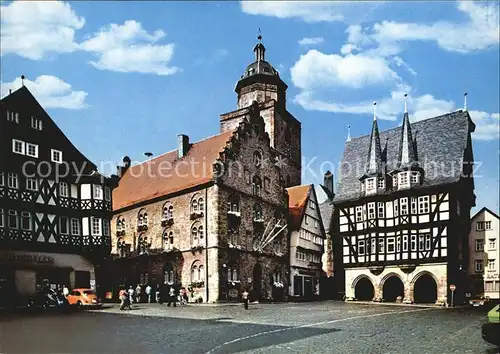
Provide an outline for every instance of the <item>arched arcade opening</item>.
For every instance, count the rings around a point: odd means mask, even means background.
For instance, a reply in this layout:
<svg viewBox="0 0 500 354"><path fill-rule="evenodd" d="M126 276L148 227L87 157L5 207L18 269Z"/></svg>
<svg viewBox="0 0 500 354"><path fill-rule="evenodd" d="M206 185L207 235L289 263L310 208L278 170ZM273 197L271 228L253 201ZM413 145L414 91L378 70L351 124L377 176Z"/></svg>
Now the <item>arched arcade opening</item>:
<svg viewBox="0 0 500 354"><path fill-rule="evenodd" d="M394 275L386 279L383 285L383 300L386 302L395 302L398 296L404 299L404 285L401 279L398 276Z"/></svg>
<svg viewBox="0 0 500 354"><path fill-rule="evenodd" d="M357 281L355 285L355 298L360 301L371 301L374 297L374 288L372 282L367 277L363 277Z"/></svg>
<svg viewBox="0 0 500 354"><path fill-rule="evenodd" d="M414 303L435 303L437 299L437 284L432 275L426 273L418 277L414 284Z"/></svg>

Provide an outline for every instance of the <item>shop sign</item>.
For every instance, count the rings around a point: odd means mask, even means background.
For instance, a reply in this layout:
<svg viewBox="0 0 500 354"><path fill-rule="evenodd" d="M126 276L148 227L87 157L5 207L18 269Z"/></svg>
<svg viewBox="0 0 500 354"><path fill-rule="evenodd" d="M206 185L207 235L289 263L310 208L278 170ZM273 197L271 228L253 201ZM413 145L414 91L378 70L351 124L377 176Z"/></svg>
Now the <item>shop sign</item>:
<svg viewBox="0 0 500 354"><path fill-rule="evenodd" d="M21 254L9 253L0 254L0 262L18 263L29 264L54 264L54 258L50 256L40 255L31 255Z"/></svg>
<svg viewBox="0 0 500 354"><path fill-rule="evenodd" d="M238 291L236 289L232 289L228 292L230 293L228 294L230 298L237 298L238 296Z"/></svg>

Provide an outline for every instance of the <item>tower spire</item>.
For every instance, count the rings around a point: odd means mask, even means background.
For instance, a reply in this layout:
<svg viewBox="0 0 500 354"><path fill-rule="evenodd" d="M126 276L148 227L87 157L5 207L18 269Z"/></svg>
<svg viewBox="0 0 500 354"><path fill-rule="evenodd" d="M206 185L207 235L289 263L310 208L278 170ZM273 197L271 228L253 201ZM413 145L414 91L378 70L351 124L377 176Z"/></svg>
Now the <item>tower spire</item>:
<svg viewBox="0 0 500 354"><path fill-rule="evenodd" d="M377 120L376 111L376 107L377 103L375 100L373 103L373 120L375 121Z"/></svg>
<svg viewBox="0 0 500 354"><path fill-rule="evenodd" d="M407 106L407 99L408 95L406 92L404 95L404 113L408 113Z"/></svg>
<svg viewBox="0 0 500 354"><path fill-rule="evenodd" d="M464 95L464 111L467 111L468 110L467 105L467 92L465 92Z"/></svg>
<svg viewBox="0 0 500 354"><path fill-rule="evenodd" d="M351 126L349 125L347 126L348 130L348 133L346 141L348 142L351 141Z"/></svg>
<svg viewBox="0 0 500 354"><path fill-rule="evenodd" d="M265 48L263 44L262 43L262 37L261 32L259 27L258 35L257 38L258 42L254 48L255 56L255 60L256 62L265 61Z"/></svg>
<svg viewBox="0 0 500 354"><path fill-rule="evenodd" d="M376 102L374 102L374 117L372 127L368 157L368 165L366 173L368 175L378 174L382 172L382 154L380 140L378 125L376 115Z"/></svg>

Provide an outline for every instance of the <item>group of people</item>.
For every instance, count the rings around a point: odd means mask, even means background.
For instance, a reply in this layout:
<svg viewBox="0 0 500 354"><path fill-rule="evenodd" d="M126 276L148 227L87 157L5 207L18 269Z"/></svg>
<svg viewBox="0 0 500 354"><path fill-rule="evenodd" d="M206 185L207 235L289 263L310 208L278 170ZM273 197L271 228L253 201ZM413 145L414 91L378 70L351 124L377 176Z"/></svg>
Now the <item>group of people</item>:
<svg viewBox="0 0 500 354"><path fill-rule="evenodd" d="M139 303L144 301L148 303L153 302L153 296L154 294L154 301L161 304L165 303L166 301L169 308L172 304L175 308L178 301L182 305L186 305L189 300L188 290L183 287L178 289L173 285L166 283L163 286L157 285L156 289L153 294L153 288L149 285L148 285L143 289L139 283L135 289L131 285L127 290L125 287L119 290L120 308L122 310L131 309L131 303Z"/></svg>

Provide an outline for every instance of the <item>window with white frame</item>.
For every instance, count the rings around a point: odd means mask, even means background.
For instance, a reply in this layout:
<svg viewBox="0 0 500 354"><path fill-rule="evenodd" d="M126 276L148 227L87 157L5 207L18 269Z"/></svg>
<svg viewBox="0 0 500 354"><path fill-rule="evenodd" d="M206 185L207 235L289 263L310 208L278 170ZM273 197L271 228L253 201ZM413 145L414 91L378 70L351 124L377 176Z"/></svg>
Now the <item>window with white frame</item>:
<svg viewBox="0 0 500 354"><path fill-rule="evenodd" d="M163 234L164 248L164 249L168 250L173 249L174 241L174 235L173 231L171 231L165 230Z"/></svg>
<svg viewBox="0 0 500 354"><path fill-rule="evenodd" d="M485 228L484 221L477 221L476 224L476 231L484 231Z"/></svg>
<svg viewBox="0 0 500 354"><path fill-rule="evenodd" d="M484 240L480 239L476 239L478 240L475 240L475 251L478 252L483 252L484 250Z"/></svg>
<svg viewBox="0 0 500 354"><path fill-rule="evenodd" d="M396 252L399 253L401 252L401 236L397 236L396 241Z"/></svg>
<svg viewBox="0 0 500 354"><path fill-rule="evenodd" d="M111 201L111 189L107 186L105 186L104 189L104 197L106 201Z"/></svg>
<svg viewBox="0 0 500 354"><path fill-rule="evenodd" d="M358 254L360 256L365 255L365 240L358 240L357 244Z"/></svg>
<svg viewBox="0 0 500 354"><path fill-rule="evenodd" d="M411 175L411 183L414 184L418 184L420 180L420 173L418 172L412 172Z"/></svg>
<svg viewBox="0 0 500 354"><path fill-rule="evenodd" d="M361 222L363 220L362 211L362 206L356 206L356 222Z"/></svg>
<svg viewBox="0 0 500 354"><path fill-rule="evenodd" d="M366 182L366 187L367 191L373 191L375 188L375 178L368 178Z"/></svg>
<svg viewBox="0 0 500 354"><path fill-rule="evenodd" d="M383 238L379 238L378 243L378 252L380 253L384 253L385 251L385 239Z"/></svg>
<svg viewBox="0 0 500 354"><path fill-rule="evenodd" d="M494 239L489 239L489 250L495 250L496 248L496 240Z"/></svg>
<svg viewBox="0 0 500 354"><path fill-rule="evenodd" d="M32 228L31 213L27 212L22 212L21 215L21 229L26 231L30 231Z"/></svg>
<svg viewBox="0 0 500 354"><path fill-rule="evenodd" d="M310 224L309 223L309 217L306 213L305 218L304 220L306 225Z"/></svg>
<svg viewBox="0 0 500 354"><path fill-rule="evenodd" d="M397 217L399 216L399 202L396 198L396 200L394 200L394 216Z"/></svg>
<svg viewBox="0 0 500 354"><path fill-rule="evenodd" d="M411 197L410 205L411 207L411 213L412 215L416 215L418 210L417 207L417 198L413 197Z"/></svg>
<svg viewBox="0 0 500 354"><path fill-rule="evenodd" d="M231 267L231 264L228 268L228 280L229 282L233 282L238 281L238 272L236 266L232 265Z"/></svg>
<svg viewBox="0 0 500 354"><path fill-rule="evenodd" d="M69 219L66 217L63 216L59 218L59 231L60 233L65 235L69 234Z"/></svg>
<svg viewBox="0 0 500 354"><path fill-rule="evenodd" d="M425 248L425 238L423 234L420 234L419 237L419 242L418 249L419 251L423 251Z"/></svg>
<svg viewBox="0 0 500 354"><path fill-rule="evenodd" d="M4 172L1 172L0 175L0 186L4 186L5 184L5 176Z"/></svg>
<svg viewBox="0 0 500 354"><path fill-rule="evenodd" d="M39 190L38 189L38 185L37 180L36 178L32 178L28 177L27 179L26 177L26 190L35 191Z"/></svg>
<svg viewBox="0 0 500 354"><path fill-rule="evenodd" d="M42 120L36 117L32 116L31 117L31 127L38 130L42 130L43 127Z"/></svg>
<svg viewBox="0 0 500 354"><path fill-rule="evenodd" d="M373 237L371 239L371 254L376 254L376 239L377 238Z"/></svg>
<svg viewBox="0 0 500 354"><path fill-rule="evenodd" d="M409 187L409 172L405 171L406 172L400 172L398 175L398 179L399 179L398 183L399 189Z"/></svg>
<svg viewBox="0 0 500 354"><path fill-rule="evenodd" d="M101 234L101 219L96 217L92 217L92 235L95 235L100 236Z"/></svg>
<svg viewBox="0 0 500 354"><path fill-rule="evenodd" d="M25 153L25 142L17 139L12 139L12 148L14 153L24 155Z"/></svg>
<svg viewBox="0 0 500 354"><path fill-rule="evenodd" d="M375 219L375 202L370 202L372 203L368 203L367 207L368 211L368 219Z"/></svg>
<svg viewBox="0 0 500 354"><path fill-rule="evenodd" d="M491 223L491 221L485 221L484 224L484 230L492 230Z"/></svg>
<svg viewBox="0 0 500 354"><path fill-rule="evenodd" d="M315 202L313 200L309 200L309 206L311 209L315 209Z"/></svg>
<svg viewBox="0 0 500 354"><path fill-rule="evenodd" d="M407 252L408 250L408 235L403 235L403 242L402 249L403 247L403 252Z"/></svg>
<svg viewBox="0 0 500 354"><path fill-rule="evenodd" d="M4 210L0 208L0 228L6 227L5 226L5 219Z"/></svg>
<svg viewBox="0 0 500 354"><path fill-rule="evenodd" d="M474 269L476 273L480 273L483 272L484 268L484 261L482 260L475 260L474 263Z"/></svg>
<svg viewBox="0 0 500 354"><path fill-rule="evenodd" d="M30 143L26 143L26 155L31 157L38 158L38 145L36 144Z"/></svg>
<svg viewBox="0 0 500 354"><path fill-rule="evenodd" d="M146 211L145 210L141 210L138 215L138 226L147 226L148 224L148 216Z"/></svg>
<svg viewBox="0 0 500 354"><path fill-rule="evenodd" d="M63 158L62 153L61 151L55 149L51 149L51 161L57 163L61 163L63 162Z"/></svg>
<svg viewBox="0 0 500 354"><path fill-rule="evenodd" d="M495 271L496 269L496 264L495 259L489 259L488 262L488 270L491 271Z"/></svg>
<svg viewBox="0 0 500 354"><path fill-rule="evenodd" d="M164 205L162 215L162 220L168 220L173 219L173 206L168 202Z"/></svg>
<svg viewBox="0 0 500 354"><path fill-rule="evenodd" d="M385 180L383 178L379 178L378 181L378 188L380 189L384 189L385 187Z"/></svg>
<svg viewBox="0 0 500 354"><path fill-rule="evenodd" d="M105 236L109 236L110 234L110 227L109 220L104 220L104 218L102 222L103 228L103 235Z"/></svg>
<svg viewBox="0 0 500 354"><path fill-rule="evenodd" d="M432 247L432 238L430 233L426 233L425 235L424 233L425 241L425 250L430 251Z"/></svg>
<svg viewBox="0 0 500 354"><path fill-rule="evenodd" d="M66 182L60 182L59 185L59 196L62 197L68 197L69 194L68 185Z"/></svg>
<svg viewBox="0 0 500 354"><path fill-rule="evenodd" d="M71 221L71 234L76 236L79 235L80 235L80 228L79 219L75 218L72 218Z"/></svg>
<svg viewBox="0 0 500 354"><path fill-rule="evenodd" d="M429 212L429 196L421 196L419 197L418 198L418 204L419 214L424 214Z"/></svg>
<svg viewBox="0 0 500 354"><path fill-rule="evenodd" d="M97 200L102 200L103 198L103 187L100 185L95 185L94 183L93 188L93 198Z"/></svg>
<svg viewBox="0 0 500 354"><path fill-rule="evenodd" d="M6 111L7 120L15 123L19 123L19 114L18 112Z"/></svg>
<svg viewBox="0 0 500 354"><path fill-rule="evenodd" d="M14 189L18 189L18 175L15 173L8 173L8 187Z"/></svg>
<svg viewBox="0 0 500 354"><path fill-rule="evenodd" d="M395 239L394 237L391 237L387 238L387 252L390 253L394 253L395 251Z"/></svg>
<svg viewBox="0 0 500 354"><path fill-rule="evenodd" d="M16 210L9 210L8 213L8 227L11 229L17 229L18 227L18 214Z"/></svg>
<svg viewBox="0 0 500 354"><path fill-rule="evenodd" d="M417 251L417 236L415 235L411 235L410 243L410 247L411 251Z"/></svg>
<svg viewBox="0 0 500 354"><path fill-rule="evenodd" d="M405 197L400 199L400 214L403 215L408 215L408 198Z"/></svg>
<svg viewBox="0 0 500 354"><path fill-rule="evenodd" d="M385 216L385 203L383 202L378 202L378 217L379 219L383 219Z"/></svg>

